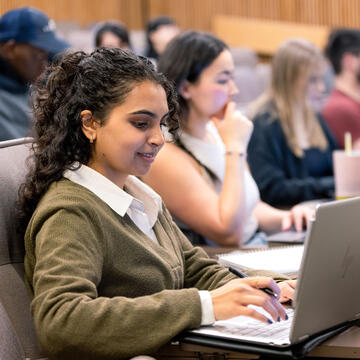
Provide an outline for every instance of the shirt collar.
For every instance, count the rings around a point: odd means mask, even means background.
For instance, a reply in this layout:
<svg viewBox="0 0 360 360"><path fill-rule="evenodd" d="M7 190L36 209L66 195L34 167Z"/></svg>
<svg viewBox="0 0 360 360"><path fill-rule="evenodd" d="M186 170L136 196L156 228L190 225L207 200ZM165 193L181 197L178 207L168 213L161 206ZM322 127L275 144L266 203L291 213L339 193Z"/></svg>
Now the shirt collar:
<svg viewBox="0 0 360 360"><path fill-rule="evenodd" d="M134 176L129 175L124 186L125 191L101 174L95 170L83 164L77 169L71 170L66 170L62 176L86 188L91 191L100 198L111 208L122 217L126 214L130 207L137 209L146 213L149 219L150 227L154 226L159 214L162 210L162 199L155 191ZM72 168L76 168L78 164L74 164Z"/></svg>

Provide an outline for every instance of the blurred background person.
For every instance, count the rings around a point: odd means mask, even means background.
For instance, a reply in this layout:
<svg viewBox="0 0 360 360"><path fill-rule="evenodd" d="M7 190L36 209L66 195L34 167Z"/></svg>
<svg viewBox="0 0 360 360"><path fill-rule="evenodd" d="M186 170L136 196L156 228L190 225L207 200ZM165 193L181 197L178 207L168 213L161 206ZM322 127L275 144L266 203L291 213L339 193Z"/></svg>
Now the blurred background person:
<svg viewBox="0 0 360 360"><path fill-rule="evenodd" d="M51 20L42 12L34 8L28 7L24 7L9 11L0 18L0 141L23 137L29 134L31 112L29 104L29 87L40 74L47 65L49 59L66 49L70 44L58 38L55 34L55 23Z"/></svg>
<svg viewBox="0 0 360 360"><path fill-rule="evenodd" d="M331 198L334 194L334 186L332 156L332 152L337 146L335 139L320 115L315 113L310 106L310 102L321 102L325 88L323 80L324 60L322 55L318 48L306 40L300 39L290 39L282 44L276 52L272 62L272 76L270 89L251 106L250 115L254 121L254 130L248 146L248 160L252 174L260 190L261 199L274 206L285 207L291 206L303 201L324 198Z"/></svg>
<svg viewBox="0 0 360 360"><path fill-rule="evenodd" d="M111 21L113 22L107 22L99 24L96 30L95 35L95 47L115 47L120 48L126 50L131 50L131 46L130 42L128 29L126 27L123 23L119 22Z"/></svg>
<svg viewBox="0 0 360 360"><path fill-rule="evenodd" d="M147 24L146 29L146 33L147 47L146 56L155 60L157 60L160 54L163 52L167 45L180 31L174 20L172 18L165 16L161 16L151 20Z"/></svg>
<svg viewBox="0 0 360 360"><path fill-rule="evenodd" d="M274 208L260 201L257 187L247 168L246 155L247 146L252 130L252 123L237 111L231 98L238 92L233 80L234 64L233 59L228 47L224 42L208 33L190 31L182 34L173 39L159 59L158 69L176 86L180 107L181 133L176 142L167 142L157 157L149 173L142 178L160 194L181 228L194 245L249 246L267 245L266 234L288 228L293 224L301 231L308 214L307 209L295 206L291 211L283 211Z"/></svg>
<svg viewBox="0 0 360 360"><path fill-rule="evenodd" d="M358 140L360 139L360 30L356 29L342 28L334 29L330 35L325 51L327 56L333 67L335 74L335 86L323 110L323 116L337 140L340 148L344 148L344 136L346 132L351 132L353 141L357 142L356 147L360 145Z"/></svg>

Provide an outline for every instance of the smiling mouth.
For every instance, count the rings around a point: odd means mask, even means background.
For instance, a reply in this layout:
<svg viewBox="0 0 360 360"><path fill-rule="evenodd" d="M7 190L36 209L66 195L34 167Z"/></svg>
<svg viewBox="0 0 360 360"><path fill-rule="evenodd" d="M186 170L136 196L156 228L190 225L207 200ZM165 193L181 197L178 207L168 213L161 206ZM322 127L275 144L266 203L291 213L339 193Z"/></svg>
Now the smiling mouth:
<svg viewBox="0 0 360 360"><path fill-rule="evenodd" d="M144 160L152 162L155 158L156 157L156 153L143 153L139 152L138 154L143 158L144 158Z"/></svg>

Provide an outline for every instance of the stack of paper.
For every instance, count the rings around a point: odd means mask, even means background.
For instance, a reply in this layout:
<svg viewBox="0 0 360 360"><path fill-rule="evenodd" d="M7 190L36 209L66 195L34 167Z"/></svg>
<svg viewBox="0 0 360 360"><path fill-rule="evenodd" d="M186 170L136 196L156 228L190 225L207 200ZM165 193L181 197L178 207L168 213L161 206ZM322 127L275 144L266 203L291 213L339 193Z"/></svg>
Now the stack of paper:
<svg viewBox="0 0 360 360"><path fill-rule="evenodd" d="M299 270L304 249L304 245L298 245L294 246L290 246L275 248L246 251L236 251L226 254L218 255L218 262L222 265L228 267L229 266L240 269L248 268L262 270L269 270L280 273L294 273Z"/></svg>

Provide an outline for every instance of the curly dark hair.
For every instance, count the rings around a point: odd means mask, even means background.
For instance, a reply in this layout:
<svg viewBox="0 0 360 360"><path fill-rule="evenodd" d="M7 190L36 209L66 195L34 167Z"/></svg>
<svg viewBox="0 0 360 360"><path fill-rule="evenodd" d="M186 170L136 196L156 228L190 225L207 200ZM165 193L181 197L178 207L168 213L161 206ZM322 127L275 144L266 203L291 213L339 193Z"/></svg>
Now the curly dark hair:
<svg viewBox="0 0 360 360"><path fill-rule="evenodd" d="M172 86L162 74L156 72L151 62L145 58L117 48L100 48L89 54L80 51L67 54L55 64L46 69L35 85L33 95L34 124L35 136L30 158L32 164L24 182L20 188L19 199L19 211L20 223L24 227L18 230L24 235L28 223L40 199L52 182L60 180L65 169L69 169L74 162L87 164L91 156L91 147L88 140L82 130L82 125L80 114L83 110L90 110L100 125L104 125L113 108L123 103L128 95L135 86L145 81L150 81L163 87L166 93L169 112L167 123L168 130L175 137L179 124L176 94Z"/></svg>

